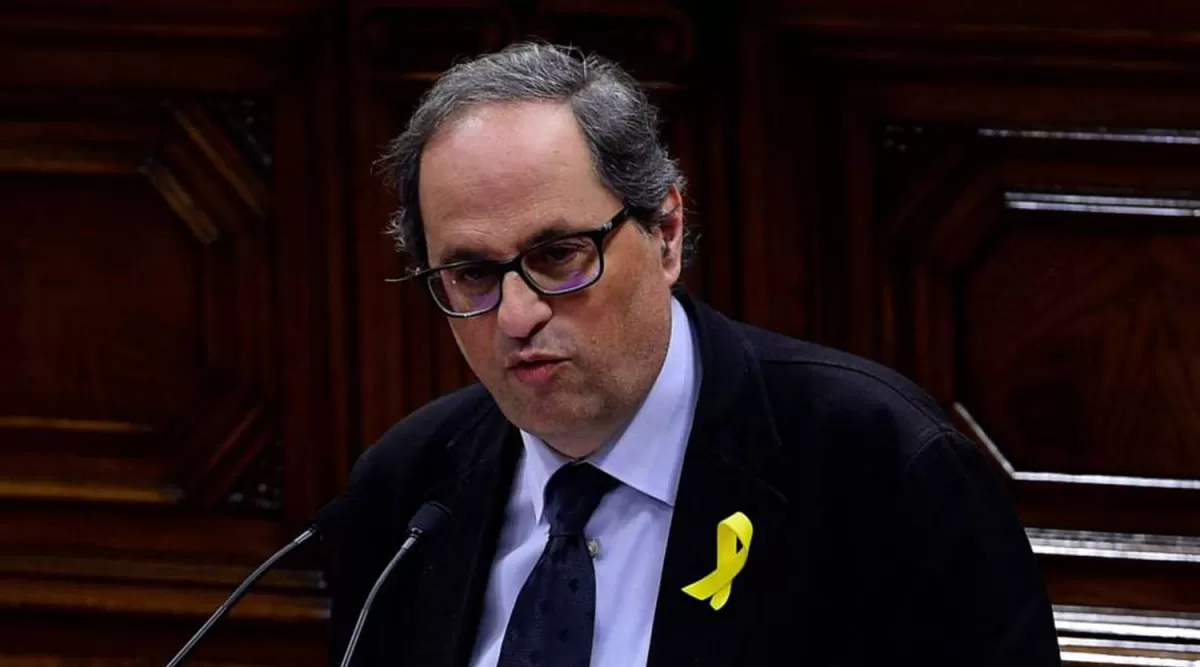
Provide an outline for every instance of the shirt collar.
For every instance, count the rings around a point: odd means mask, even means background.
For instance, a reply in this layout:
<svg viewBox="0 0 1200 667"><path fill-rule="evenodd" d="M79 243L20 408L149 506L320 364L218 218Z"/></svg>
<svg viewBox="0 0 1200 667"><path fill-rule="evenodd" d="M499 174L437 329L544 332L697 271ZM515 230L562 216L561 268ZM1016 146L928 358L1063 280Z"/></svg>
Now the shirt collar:
<svg viewBox="0 0 1200 667"><path fill-rule="evenodd" d="M670 507L674 506L679 479L698 395L700 364L691 325L686 312L677 299L671 298L671 335L665 360L654 383L634 416L613 438L587 460L626 485ZM556 470L569 461L532 434L521 431L525 454L520 481L530 490L536 519L540 521L543 509L545 484Z"/></svg>

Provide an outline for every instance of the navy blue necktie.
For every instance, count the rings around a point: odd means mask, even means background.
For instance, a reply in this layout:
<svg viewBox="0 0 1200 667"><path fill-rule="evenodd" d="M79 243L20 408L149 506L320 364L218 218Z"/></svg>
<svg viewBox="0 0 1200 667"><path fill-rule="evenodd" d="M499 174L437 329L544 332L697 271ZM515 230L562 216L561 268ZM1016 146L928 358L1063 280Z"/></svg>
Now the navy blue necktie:
<svg viewBox="0 0 1200 667"><path fill-rule="evenodd" d="M560 468L547 483L545 491L545 513L550 523L549 538L542 555L517 596L502 644L498 667L588 667L590 663L595 617L595 578L592 560L582 531L603 496L617 485L617 480L590 464L573 463Z"/></svg>

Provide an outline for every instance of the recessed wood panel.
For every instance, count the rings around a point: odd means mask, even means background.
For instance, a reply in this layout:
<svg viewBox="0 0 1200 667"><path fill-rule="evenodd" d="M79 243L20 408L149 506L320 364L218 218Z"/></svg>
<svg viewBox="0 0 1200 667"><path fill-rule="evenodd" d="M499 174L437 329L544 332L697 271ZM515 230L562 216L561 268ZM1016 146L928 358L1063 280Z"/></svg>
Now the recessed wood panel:
<svg viewBox="0 0 1200 667"><path fill-rule="evenodd" d="M1156 478L1200 479L1200 450L1194 446L1200 423L1200 235L1153 233L1154 218L1115 221L1081 213L1067 230L1047 222L1023 224L1015 220L960 279L960 331L963 361L959 369L961 400L1017 469Z"/></svg>
<svg viewBox="0 0 1200 667"><path fill-rule="evenodd" d="M1186 130L947 125L888 126L879 134L881 174L872 243L878 248L875 319L880 353L927 388L996 465L996 472L1008 482L1035 551L1047 559L1049 583L1056 603L1119 607L1147 606L1197 611L1163 595L1185 585L1200 559L1195 512L1200 510L1200 459L1191 443L1199 429L1200 331L1200 229L1194 223L1196 182L1187 165L1199 158ZM1078 572L1097 572L1086 586Z"/></svg>
<svg viewBox="0 0 1200 667"><path fill-rule="evenodd" d="M318 2L148 4L118 0L110 3L0 3L0 19L0 113L0 316L0 649L0 664L163 664L252 567L289 541L346 476L346 433L333 434L321 412L345 401L346 349L333 354L330 334L346 323L328 315L342 299L332 269L341 183L340 147L318 141L344 141L334 109L332 24L345 9ZM196 664L324 664L322 626L329 612L317 556L298 553L264 580L213 633L195 656ZM323 121L311 109L325 103Z"/></svg>
<svg viewBox="0 0 1200 667"><path fill-rule="evenodd" d="M78 432L152 433L174 414L189 387L198 382L205 364L202 319L201 246L145 178L135 177L9 176L0 182L1 232L8 241L0 250L0 282L8 286L0 295L5 320L13 325L0 330L0 354L4 369L0 395L3 427Z"/></svg>
<svg viewBox="0 0 1200 667"><path fill-rule="evenodd" d="M124 100L105 95L70 97L43 94L11 97L0 111L0 203L6 210L4 233L15 242L5 247L6 309L15 325L4 332L6 373L0 391L0 425L11 444L0 455L5 462L0 496L50 501L212 506L221 502L238 476L275 436L268 409L274 364L266 349L272 313L267 277L264 186L198 104L190 100L156 103L135 96Z"/></svg>
<svg viewBox="0 0 1200 667"><path fill-rule="evenodd" d="M892 357L940 401L1010 480L1029 527L1111 532L1107 538L1069 539L1076 551L1089 542L1108 544L1118 554L1140 534L1195 535L1195 523L1186 516L1200 504L1200 464L1189 441L1198 428L1195 391L1200 340L1194 334L1198 318L1196 254L1200 249L1185 172L1166 166L1183 162L1192 150L1182 129L1170 142L1155 131L950 128L934 126L885 133L885 151L911 154L907 161L894 155L883 161L893 173L905 173L882 190L879 231L889 244L883 258L882 316Z"/></svg>
<svg viewBox="0 0 1200 667"><path fill-rule="evenodd" d="M263 171L249 165L209 106L188 95L166 100L129 93L0 92L0 231L9 242L0 247L0 311L7 326L0 328L0 536L0 617L8 624L11 610L91 618L171 618L178 628L205 617L252 567L292 537L281 523L283 459L277 392L279 316L275 306L270 199ZM262 623L322 623L328 612L321 578L298 563L262 585L232 617Z"/></svg>
<svg viewBox="0 0 1200 667"><path fill-rule="evenodd" d="M882 360L920 382L979 446L1009 488L1044 571L1059 621L1060 642L1066 664L1192 658L1191 640L1162 641L1164 624L1194 624L1193 584L1200 557L1196 518L1200 508L1200 460L1193 445L1200 430L1200 228L1196 224L1200 155L1195 109L1193 40L1185 31L1145 32L1118 28L1153 24L1167 15L1124 16L1121 7L1055 1L1036 8L927 2L891 3L853 2L776 4L785 99L817 124L794 127L786 109L771 128L790 138L791 162L813 170L814 178L794 185L814 206L811 217L796 217L815 244L770 249L777 262L795 252L816 268L811 333L819 341ZM1175 2L1165 12L1177 18L1194 8Z"/></svg>

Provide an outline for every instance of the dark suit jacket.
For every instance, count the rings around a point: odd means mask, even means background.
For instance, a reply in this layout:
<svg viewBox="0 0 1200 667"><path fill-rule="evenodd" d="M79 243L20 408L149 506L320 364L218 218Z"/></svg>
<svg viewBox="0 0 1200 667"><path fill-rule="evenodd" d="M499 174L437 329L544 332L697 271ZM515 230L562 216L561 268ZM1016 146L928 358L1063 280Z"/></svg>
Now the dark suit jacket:
<svg viewBox="0 0 1200 667"><path fill-rule="evenodd" d="M682 299L695 328L703 366L699 403L685 458L664 565L649 660L654 667L750 665L944 665L1037 667L1060 664L1052 614L1036 560L996 472L921 390L897 374L861 359L731 321L685 294ZM402 540L409 517L427 499L440 499L453 510L453 519L408 555L379 594L353 664L392 667L466 665L474 642L483 595L521 448L519 434L478 384L436 400L392 428L356 465L349 488L361 509L338 549L334 574L332 662L336 666L367 591ZM680 591L715 568L716 524L738 510L750 517L754 532L746 566L734 582L729 602L719 612Z"/></svg>

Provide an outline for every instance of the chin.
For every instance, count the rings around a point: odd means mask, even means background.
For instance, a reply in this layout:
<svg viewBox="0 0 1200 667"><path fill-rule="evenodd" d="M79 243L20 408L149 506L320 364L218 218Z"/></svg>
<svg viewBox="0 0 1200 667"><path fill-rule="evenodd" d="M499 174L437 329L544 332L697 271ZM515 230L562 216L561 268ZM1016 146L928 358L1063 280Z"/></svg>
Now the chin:
<svg viewBox="0 0 1200 667"><path fill-rule="evenodd" d="M510 420L520 428L545 440L565 434L578 433L581 426L595 421L600 411L592 409L588 402L576 400L539 399L522 404L511 412L506 410Z"/></svg>

